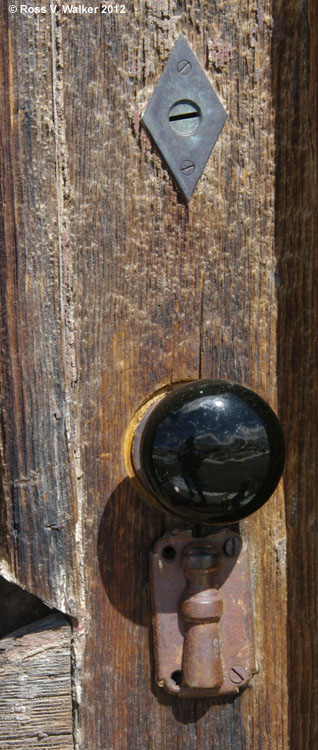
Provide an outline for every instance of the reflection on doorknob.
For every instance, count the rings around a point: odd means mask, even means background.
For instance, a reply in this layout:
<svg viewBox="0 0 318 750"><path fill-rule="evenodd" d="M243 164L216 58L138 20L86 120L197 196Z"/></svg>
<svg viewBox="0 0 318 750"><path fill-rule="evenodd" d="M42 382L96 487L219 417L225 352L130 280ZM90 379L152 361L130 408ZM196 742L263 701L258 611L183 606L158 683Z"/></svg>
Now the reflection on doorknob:
<svg viewBox="0 0 318 750"><path fill-rule="evenodd" d="M163 510L184 519L205 525L231 523L246 517L264 504L271 496L281 476L284 460L284 444L282 432L278 419L267 403L259 396L248 388L232 382L219 380L199 380L177 387L148 410L139 424L132 445L132 462L136 473L145 490L154 497Z"/></svg>
<svg viewBox="0 0 318 750"><path fill-rule="evenodd" d="M131 462L137 484L148 498L164 511L196 525L195 530L176 530L158 540L150 558L156 674L156 682L170 693L183 697L235 695L247 685L255 671L250 580L247 545L238 532L228 527L261 507L271 496L281 476L284 460L284 441L279 421L270 407L261 397L246 387L229 381L215 380L197 380L174 388L143 407L131 444ZM206 527L213 524L222 527L218 532L197 531L200 524Z"/></svg>

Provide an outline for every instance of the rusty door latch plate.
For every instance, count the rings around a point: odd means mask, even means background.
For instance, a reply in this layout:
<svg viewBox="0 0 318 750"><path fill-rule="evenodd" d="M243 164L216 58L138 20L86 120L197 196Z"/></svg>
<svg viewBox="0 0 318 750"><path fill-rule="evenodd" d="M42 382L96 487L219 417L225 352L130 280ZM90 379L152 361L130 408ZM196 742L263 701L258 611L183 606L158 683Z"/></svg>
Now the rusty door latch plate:
<svg viewBox="0 0 318 750"><path fill-rule="evenodd" d="M255 664L250 579L247 546L238 533L226 529L203 538L193 538L191 530L171 532L158 540L150 557L150 571L152 591L155 664L157 684L171 694L183 697L210 696L234 696L247 686L255 670Z"/></svg>
<svg viewBox="0 0 318 750"><path fill-rule="evenodd" d="M184 197L188 201L192 194L224 125L227 115L208 78L190 47L185 37L180 34L144 114L142 120L161 153Z"/></svg>

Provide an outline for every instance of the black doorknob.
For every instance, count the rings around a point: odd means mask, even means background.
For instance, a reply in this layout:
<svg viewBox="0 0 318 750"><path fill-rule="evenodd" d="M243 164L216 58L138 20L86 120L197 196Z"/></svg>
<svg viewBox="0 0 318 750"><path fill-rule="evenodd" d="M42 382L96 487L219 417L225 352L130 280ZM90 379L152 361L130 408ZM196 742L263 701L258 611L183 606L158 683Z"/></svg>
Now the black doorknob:
<svg viewBox="0 0 318 750"><path fill-rule="evenodd" d="M196 523L207 524L229 523L237 521L254 512L270 498L281 476L284 462L284 442L280 423L269 405L258 395L246 387L229 381L215 380L198 380L176 388L157 403L143 420L142 431L133 447L133 461L140 480L146 489L153 495L164 511Z"/></svg>

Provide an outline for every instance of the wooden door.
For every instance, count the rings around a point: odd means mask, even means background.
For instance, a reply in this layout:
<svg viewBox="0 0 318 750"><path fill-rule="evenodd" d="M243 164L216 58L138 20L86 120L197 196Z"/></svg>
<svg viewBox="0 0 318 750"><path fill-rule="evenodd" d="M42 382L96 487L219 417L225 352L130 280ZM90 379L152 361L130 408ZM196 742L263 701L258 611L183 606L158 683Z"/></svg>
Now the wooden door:
<svg viewBox="0 0 318 750"><path fill-rule="evenodd" d="M6 705L0 738L0 750L56 747L83 750L220 750L314 748L317 743L317 502L316 437L317 411L317 6L314 0L127 0L127 4L94 4L92 13L72 12L58 0L52 10L44 0L37 7L28 0L27 6L3 4L1 25L3 234L1 298L2 314L2 584L8 606L1 667ZM287 458L284 479L272 500L240 525L250 549L258 672L250 688L233 701L220 704L211 699L179 700L154 685L147 555L157 537L176 525L173 519L146 505L131 487L123 456L123 437L139 404L162 385L199 377L230 378L253 388L277 410L286 436ZM192 199L186 206L139 120L181 30L188 39L229 116ZM10 631L24 625L13 637Z"/></svg>

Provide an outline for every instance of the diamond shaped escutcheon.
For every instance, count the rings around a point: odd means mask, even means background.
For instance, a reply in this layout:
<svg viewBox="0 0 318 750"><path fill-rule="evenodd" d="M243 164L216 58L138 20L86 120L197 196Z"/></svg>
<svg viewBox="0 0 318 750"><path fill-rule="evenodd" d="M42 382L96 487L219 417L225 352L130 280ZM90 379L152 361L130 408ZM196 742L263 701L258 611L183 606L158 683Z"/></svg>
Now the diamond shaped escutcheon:
<svg viewBox="0 0 318 750"><path fill-rule="evenodd" d="M186 200L190 199L203 170L227 118L224 108L213 89L210 82L184 36L180 34L143 116L142 121L159 150Z"/></svg>

